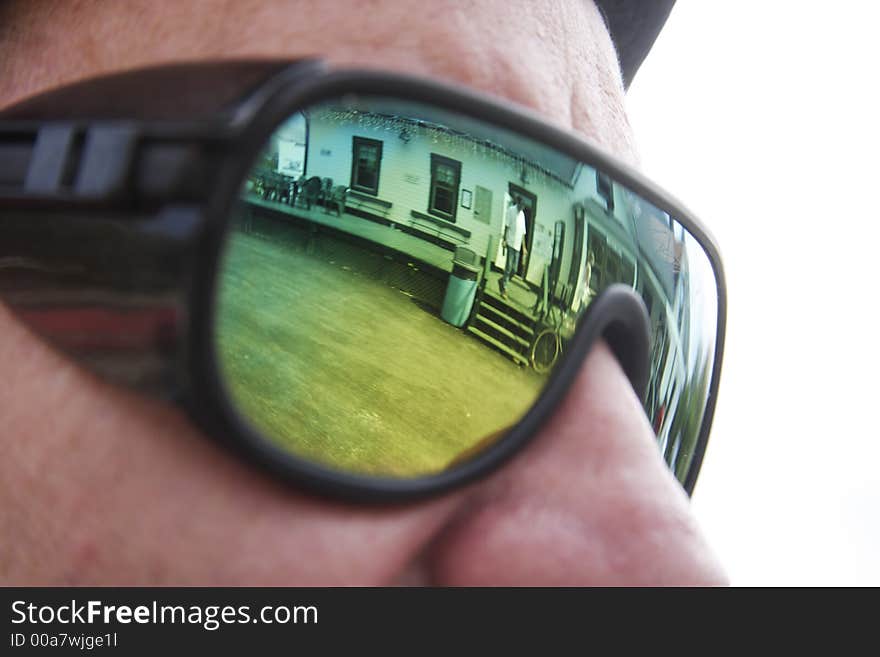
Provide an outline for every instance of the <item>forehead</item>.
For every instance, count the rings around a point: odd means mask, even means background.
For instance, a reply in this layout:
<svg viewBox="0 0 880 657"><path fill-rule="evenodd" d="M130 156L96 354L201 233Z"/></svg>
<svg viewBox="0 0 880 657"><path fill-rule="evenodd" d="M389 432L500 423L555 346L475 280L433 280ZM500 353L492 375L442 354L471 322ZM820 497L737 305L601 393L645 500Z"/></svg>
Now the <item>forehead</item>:
<svg viewBox="0 0 880 657"><path fill-rule="evenodd" d="M320 56L339 66L373 67L431 76L464 84L532 108L560 126L575 130L631 161L632 146L623 110L621 81L616 56L602 18L592 0L563 0L552 4L527 0L442 1L413 3L396 0L339 0L330 4L322 0L215 3L185 3L161 0L112 3L87 0L75 3L6 2L0 9L0 36L0 108L57 85L113 71L175 61L256 57L287 57Z"/></svg>

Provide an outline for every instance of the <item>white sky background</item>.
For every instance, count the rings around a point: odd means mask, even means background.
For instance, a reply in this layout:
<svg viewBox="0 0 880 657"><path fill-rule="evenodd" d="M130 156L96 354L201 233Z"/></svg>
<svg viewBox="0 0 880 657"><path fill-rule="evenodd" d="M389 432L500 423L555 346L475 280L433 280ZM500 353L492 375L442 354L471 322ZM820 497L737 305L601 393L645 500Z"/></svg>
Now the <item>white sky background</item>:
<svg viewBox="0 0 880 657"><path fill-rule="evenodd" d="M719 401L707 456L693 497L694 510L736 585L880 584L880 316L880 4L858 0L830 2L784 0L725 2L680 0L628 94L628 109L642 153L644 172L679 198L704 221L720 243L726 270L729 297L727 342Z"/></svg>

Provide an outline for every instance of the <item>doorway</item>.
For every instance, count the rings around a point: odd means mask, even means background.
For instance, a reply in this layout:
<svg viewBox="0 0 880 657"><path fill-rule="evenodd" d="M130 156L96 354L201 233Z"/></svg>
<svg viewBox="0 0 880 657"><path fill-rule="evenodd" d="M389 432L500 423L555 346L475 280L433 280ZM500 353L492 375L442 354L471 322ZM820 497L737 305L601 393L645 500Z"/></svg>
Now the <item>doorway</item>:
<svg viewBox="0 0 880 657"><path fill-rule="evenodd" d="M524 239L526 246L526 253L524 257L521 254L518 272L518 274L524 281L528 272L528 267L532 252L532 245L534 233L534 224L536 215L537 199L536 195L513 183L509 183L509 187L508 192L511 198L521 197L523 201L523 209L525 217L526 231Z"/></svg>

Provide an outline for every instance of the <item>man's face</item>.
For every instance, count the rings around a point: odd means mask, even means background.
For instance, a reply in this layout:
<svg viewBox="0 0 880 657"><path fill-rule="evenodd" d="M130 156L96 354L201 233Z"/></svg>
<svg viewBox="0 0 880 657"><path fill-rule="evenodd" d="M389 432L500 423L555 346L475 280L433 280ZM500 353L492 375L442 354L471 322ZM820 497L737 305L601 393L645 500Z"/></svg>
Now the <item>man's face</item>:
<svg viewBox="0 0 880 657"><path fill-rule="evenodd" d="M0 393L0 441L5 455L0 464L0 580L6 584L138 584L365 585L395 583L482 584L603 584L722 583L725 577L694 524L685 495L663 463L640 404L610 351L603 344L595 347L568 396L534 442L495 475L468 488L427 502L389 508L353 506L315 498L281 485L242 464L201 436L178 410L104 384L40 343L0 306L0 358L7 383ZM58 84L112 71L171 61L262 56L294 58L318 54L336 65L369 66L442 78L530 107L548 121L577 132L631 163L635 160L615 54L599 13L589 0L547 2L500 0L476 2L326 1L99 2L6 2L0 8L0 108Z"/></svg>

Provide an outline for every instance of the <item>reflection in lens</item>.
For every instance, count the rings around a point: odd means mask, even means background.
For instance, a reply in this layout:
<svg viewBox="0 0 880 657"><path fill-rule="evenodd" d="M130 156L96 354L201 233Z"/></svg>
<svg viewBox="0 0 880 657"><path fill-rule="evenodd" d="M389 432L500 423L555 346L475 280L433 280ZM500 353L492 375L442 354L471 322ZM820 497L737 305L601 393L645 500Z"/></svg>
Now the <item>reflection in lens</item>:
<svg viewBox="0 0 880 657"><path fill-rule="evenodd" d="M247 177L236 207L221 268L216 321L218 358L227 391L239 414L267 438L297 456L344 472L406 479L439 472L470 459L495 442L529 410L566 348L581 316L595 296L611 284L624 283L639 291L649 311L654 335L651 373L645 406L667 460L680 479L687 474L702 421L712 370L717 311L716 281L707 257L695 239L678 223L598 170L533 141L465 116L410 102L384 98L348 96L298 112L276 130Z"/></svg>

